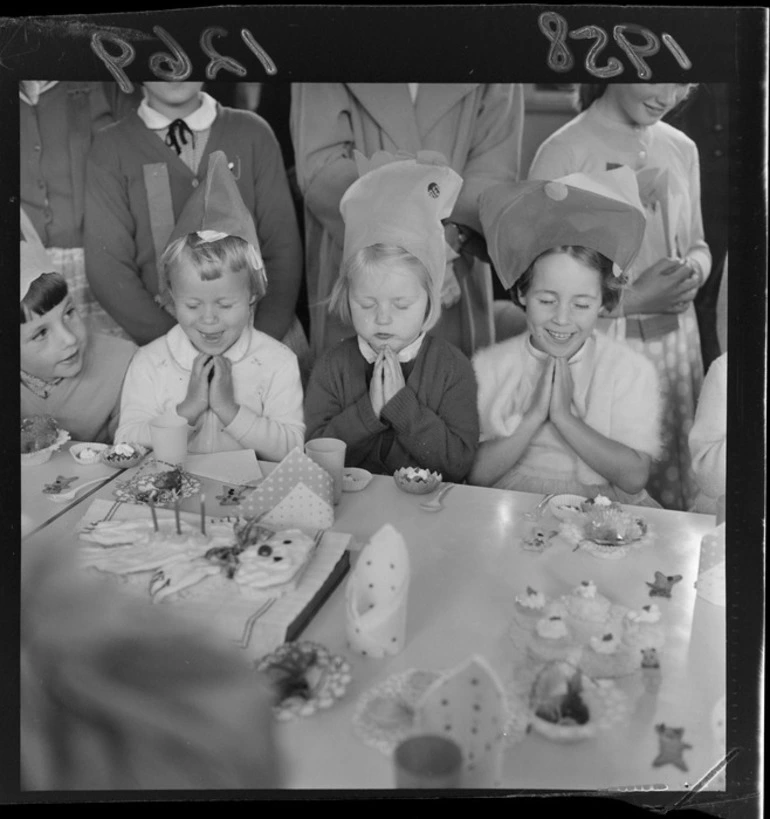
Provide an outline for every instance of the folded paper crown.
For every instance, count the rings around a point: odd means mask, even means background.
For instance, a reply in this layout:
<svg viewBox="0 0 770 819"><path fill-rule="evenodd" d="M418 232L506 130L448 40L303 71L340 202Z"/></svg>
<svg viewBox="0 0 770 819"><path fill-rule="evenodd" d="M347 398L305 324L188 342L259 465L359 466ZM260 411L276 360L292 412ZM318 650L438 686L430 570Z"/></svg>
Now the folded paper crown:
<svg viewBox="0 0 770 819"><path fill-rule="evenodd" d="M464 765L463 784L468 787L493 787L499 784L507 709L506 700L502 684L484 659L473 655L457 667L441 675L420 698L416 710L416 722L421 731L441 734L453 739L463 749Z"/></svg>
<svg viewBox="0 0 770 819"><path fill-rule="evenodd" d="M42 274L56 272L45 248L24 208L20 206L20 301L24 299L32 282Z"/></svg>
<svg viewBox="0 0 770 819"><path fill-rule="evenodd" d="M301 448L294 448L244 501L242 507L245 514L250 517L265 515L260 519L267 525L294 526L302 528L323 529L331 527L334 523L333 482L328 472L316 464L302 452Z"/></svg>
<svg viewBox="0 0 770 819"><path fill-rule="evenodd" d="M345 225L343 262L364 248L377 244L398 246L415 256L426 267L437 297L443 282L446 265L444 230L441 220L450 216L462 185L462 178L448 166L445 158L437 152L420 152L414 157L401 153L394 155L384 151L377 152L369 160L357 151L353 153L361 177L347 189L341 201L340 209Z"/></svg>
<svg viewBox="0 0 770 819"><path fill-rule="evenodd" d="M386 524L371 539L361 552L346 587L346 631L350 648L364 655L377 658L398 653L403 649L406 633L406 618L410 568L409 554L403 538L393 526Z"/></svg>
<svg viewBox="0 0 770 819"><path fill-rule="evenodd" d="M592 174L577 173L550 181L535 180L497 185L484 191L480 198L480 216L490 255L499 278L506 289L510 289L535 260L545 251L562 246L581 246L598 251L614 262L618 273L626 270L638 254L645 231L646 219L640 200L636 176L630 168L623 166L609 171Z"/></svg>
<svg viewBox="0 0 770 819"><path fill-rule="evenodd" d="M167 244L190 234L198 234L200 238L207 242L230 236L238 237L251 245L260 257L260 266L264 267L261 257L260 246L253 217L246 207L224 152L215 150L209 155L206 176L204 180L193 192L185 204ZM162 293L167 288L163 272L159 269L159 289Z"/></svg>

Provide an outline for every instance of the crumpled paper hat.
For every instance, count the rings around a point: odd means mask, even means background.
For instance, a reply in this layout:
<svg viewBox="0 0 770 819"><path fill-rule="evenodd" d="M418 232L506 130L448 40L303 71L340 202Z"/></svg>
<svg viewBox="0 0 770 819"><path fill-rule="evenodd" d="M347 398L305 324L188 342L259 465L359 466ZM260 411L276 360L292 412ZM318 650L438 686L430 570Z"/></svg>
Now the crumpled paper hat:
<svg viewBox="0 0 770 819"><path fill-rule="evenodd" d="M405 641L408 590L411 571L408 550L403 538L391 524L385 524L371 539L361 552L346 587L346 630L349 648L367 656L377 658L398 653L403 649Z"/></svg>
<svg viewBox="0 0 770 819"><path fill-rule="evenodd" d="M31 221L24 208L20 206L20 301L24 299L32 282L42 274L57 272Z"/></svg>
<svg viewBox="0 0 770 819"><path fill-rule="evenodd" d="M340 209L345 225L343 261L362 249L379 243L402 247L422 262L428 271L434 288L434 294L438 299L445 274L446 260L443 220L450 216L462 186L462 178L450 168L442 154L430 151L420 152L414 157L401 153L394 155L384 151L377 152L369 160L357 151L353 152L360 176L347 190L341 200Z"/></svg>
<svg viewBox="0 0 770 819"><path fill-rule="evenodd" d="M549 249L560 246L583 246L600 252L614 262L616 275L626 270L637 256L644 236L646 219L640 200L636 176L630 168L624 166L592 175L577 173L550 181L534 180L496 185L483 192L480 198L480 217L490 254L498 276L505 287L510 289L538 256Z"/></svg>
<svg viewBox="0 0 770 819"><path fill-rule="evenodd" d="M422 732L439 734L455 741L462 748L464 761L463 787L494 787L499 784L504 743L504 731L507 718L506 698L501 682L485 660L479 656L472 656L456 668L445 673L431 685L419 701L416 708L416 722Z"/></svg>
<svg viewBox="0 0 770 819"><path fill-rule="evenodd" d="M326 529L334 524L333 481L328 472L316 464L298 447L291 451L244 501L242 507L244 514L250 517L264 514L261 520L266 526L279 526L315 529Z"/></svg>
<svg viewBox="0 0 770 819"><path fill-rule="evenodd" d="M252 214L247 210L224 152L215 150L209 155L208 166L205 180L194 191L186 203L176 223L168 244L188 234L196 233L205 240L212 241L229 236L236 236L251 244L261 257L260 247Z"/></svg>

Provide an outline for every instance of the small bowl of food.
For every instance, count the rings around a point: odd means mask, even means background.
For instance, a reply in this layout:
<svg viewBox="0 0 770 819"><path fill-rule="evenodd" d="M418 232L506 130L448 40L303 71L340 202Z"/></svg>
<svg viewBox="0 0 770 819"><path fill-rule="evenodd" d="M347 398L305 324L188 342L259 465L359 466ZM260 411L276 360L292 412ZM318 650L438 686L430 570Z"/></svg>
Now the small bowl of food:
<svg viewBox="0 0 770 819"><path fill-rule="evenodd" d="M101 462L101 457L103 452L108 449L108 445L101 443L75 443L70 447L69 452L73 459L80 465L93 465Z"/></svg>
<svg viewBox="0 0 770 819"><path fill-rule="evenodd" d="M572 520L577 516L583 514L583 505L587 498L579 495L563 494L554 496L549 502L549 508L552 514L559 519L565 521Z"/></svg>
<svg viewBox="0 0 770 819"><path fill-rule="evenodd" d="M393 476L396 484L402 491L412 494L426 494L435 490L440 484L442 480L442 474L437 472L432 472L426 469L418 468L409 466L401 468L395 471Z"/></svg>
<svg viewBox="0 0 770 819"><path fill-rule="evenodd" d="M363 490L369 484L372 479L372 474L367 470L360 468L345 468L343 472L343 485L342 487L344 492L355 492Z"/></svg>
<svg viewBox="0 0 770 819"><path fill-rule="evenodd" d="M117 469L125 469L133 467L140 463L149 451L149 448L135 443L119 443L112 446L108 446L101 454L102 463Z"/></svg>
<svg viewBox="0 0 770 819"><path fill-rule="evenodd" d="M27 417L21 420L21 466L28 466L39 465L47 462L51 457L70 437L69 432L60 428L55 419L50 416L45 415Z"/></svg>

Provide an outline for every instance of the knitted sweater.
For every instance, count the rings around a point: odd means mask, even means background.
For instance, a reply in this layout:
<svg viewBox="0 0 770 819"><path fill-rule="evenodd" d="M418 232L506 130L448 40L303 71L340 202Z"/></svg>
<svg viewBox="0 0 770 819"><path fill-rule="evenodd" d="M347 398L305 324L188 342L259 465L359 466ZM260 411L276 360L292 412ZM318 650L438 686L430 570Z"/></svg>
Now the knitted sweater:
<svg viewBox="0 0 770 819"><path fill-rule="evenodd" d="M601 333L594 333L568 362L573 382L572 411L593 429L608 438L656 458L660 452L659 427L660 401L657 375L654 366L643 356L626 345ZM531 404L548 355L531 346L530 333L526 332L477 353L473 360L478 386L481 439L488 440L513 435ZM602 485L606 480L588 466L566 443L550 422L546 422L536 434L522 457L511 469L553 479L571 479L583 485ZM505 476L495 485L506 489L507 483Z"/></svg>
<svg viewBox="0 0 770 819"><path fill-rule="evenodd" d="M126 372L136 348L132 342L112 336L93 333L89 336L82 369L77 376L65 378L55 386L46 399L40 397L21 383L21 417L46 414L53 416L62 428L69 432L73 440L88 442L111 443L117 426L121 389Z"/></svg>
<svg viewBox="0 0 770 819"><path fill-rule="evenodd" d="M226 154L247 210L253 214L268 279L268 293L259 303L254 326L275 338L283 338L292 322L302 274L302 252L296 217L278 144L268 124L254 113L220 107L211 129L197 175L155 133L147 128L136 112L97 134L87 165L85 229L86 272L94 296L140 345L164 335L175 323L173 316L154 301L158 291L156 263L189 196L206 176L209 154L220 149Z"/></svg>
<svg viewBox="0 0 770 819"><path fill-rule="evenodd" d="M307 438L336 437L347 442L346 464L382 474L391 474L400 467L415 466L441 472L447 481L461 482L470 470L478 444L479 432L476 402L476 382L470 362L462 352L444 340L427 334L415 360L401 365L407 385L385 404L379 418L374 413L368 394L374 365L367 363L359 350L357 337L347 339L324 354L316 363L306 391L305 407Z"/></svg>
<svg viewBox="0 0 770 819"><path fill-rule="evenodd" d="M241 406L230 425L224 427L211 409L205 411L190 432L188 447L189 453L208 453L241 449L254 449L258 457L270 461L280 461L291 449L302 445L304 430L302 411L302 390L296 356L282 344L249 326L225 355L231 360L235 401ZM127 373L121 403L120 424L115 437L117 441L128 441L151 445L149 422L156 415L173 413L186 396L193 363L198 353L180 327L175 325L165 336L139 349Z"/></svg>

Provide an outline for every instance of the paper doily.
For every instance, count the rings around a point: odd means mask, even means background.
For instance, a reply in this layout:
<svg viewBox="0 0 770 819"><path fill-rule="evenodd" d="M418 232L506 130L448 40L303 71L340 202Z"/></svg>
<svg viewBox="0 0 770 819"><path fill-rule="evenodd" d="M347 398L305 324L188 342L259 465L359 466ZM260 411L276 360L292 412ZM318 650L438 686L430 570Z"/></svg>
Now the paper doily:
<svg viewBox="0 0 770 819"><path fill-rule="evenodd" d="M398 743L410 736L415 728L415 709L421 697L440 676L442 672L414 669L410 669L391 676L368 690L359 698L353 718L353 726L356 733L366 744L386 755L392 754ZM521 699L514 688L506 688L506 695L508 715L503 731L506 746L512 746L524 738L529 720L525 701Z"/></svg>
<svg viewBox="0 0 770 819"><path fill-rule="evenodd" d="M273 652L261 658L255 666L257 671L263 672L276 687L279 692L289 694L272 707L277 720L288 720L310 716L320 709L328 708L344 695L352 678L350 664L344 657L332 654L321 644L310 641L300 641L281 645Z"/></svg>

